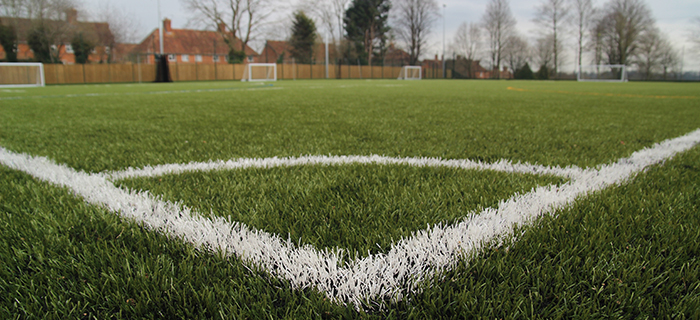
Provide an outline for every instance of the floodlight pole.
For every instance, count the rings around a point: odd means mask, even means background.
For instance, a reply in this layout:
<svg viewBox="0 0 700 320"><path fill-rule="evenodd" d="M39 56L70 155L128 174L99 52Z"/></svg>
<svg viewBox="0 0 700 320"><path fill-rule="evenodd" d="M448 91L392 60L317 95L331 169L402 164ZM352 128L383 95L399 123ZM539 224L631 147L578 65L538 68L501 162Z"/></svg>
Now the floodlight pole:
<svg viewBox="0 0 700 320"><path fill-rule="evenodd" d="M161 17L161 11L160 0L157 1L158 7L158 19L159 33L159 37L160 55L162 56L164 50L163 49L163 23Z"/></svg>
<svg viewBox="0 0 700 320"><path fill-rule="evenodd" d="M328 35L326 35L325 44L325 65L326 69L325 70L326 79L330 78L329 77L329 51L328 53L329 48L328 39Z"/></svg>
<svg viewBox="0 0 700 320"><path fill-rule="evenodd" d="M442 59L442 63L443 79L447 78L446 77L445 55L445 24L446 16L445 18L446 10L446 4L443 4L443 42Z"/></svg>

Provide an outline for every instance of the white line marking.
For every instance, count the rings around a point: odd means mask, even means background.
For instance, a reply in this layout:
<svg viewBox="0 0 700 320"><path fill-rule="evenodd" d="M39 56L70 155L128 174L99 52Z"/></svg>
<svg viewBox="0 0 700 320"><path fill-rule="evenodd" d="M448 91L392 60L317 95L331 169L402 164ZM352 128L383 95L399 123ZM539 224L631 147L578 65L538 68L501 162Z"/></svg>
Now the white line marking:
<svg viewBox="0 0 700 320"><path fill-rule="evenodd" d="M56 95L22 96L0 97L0 100L16 100L35 99L58 98L92 97L107 96L122 96L145 95L160 95L165 94L188 93L202 93L211 92L234 91L248 91L271 90L278 90L285 89L282 87L274 87L270 84L262 87L241 87L225 88L203 89L174 90L168 91L148 91L144 92L108 93L96 93L74 94Z"/></svg>
<svg viewBox="0 0 700 320"><path fill-rule="evenodd" d="M629 157L599 168L583 170L575 179L560 186L538 187L529 193L515 196L500 203L498 207L472 213L459 223L449 226L437 225L394 243L388 253L372 255L351 261L345 266L340 265L343 250L326 248L319 250L309 245L297 246L289 240L218 217L207 219L185 207L159 200L147 193L128 192L115 187L103 174L87 174L53 162L46 158L14 153L0 147L0 163L13 169L25 172L41 180L69 188L92 204L103 206L148 227L191 243L200 248L219 248L248 262L264 266L270 273L288 280L296 288L315 287L336 301L354 303L358 308L366 299L383 298L399 300L418 289L419 282L453 265L456 261L481 248L490 241L509 234L515 225L524 225L544 214L550 214L591 192L626 182L631 177L651 165L658 164L700 143L700 129L684 136L664 141L651 147L636 152Z"/></svg>
<svg viewBox="0 0 700 320"><path fill-rule="evenodd" d="M113 181L127 178L142 177L152 177L170 174L177 174L189 171L203 171L260 168L285 167L308 165L341 165L354 164L407 165L419 167L446 167L460 169L466 169L489 170L503 172L533 174L541 175L545 174L565 177L573 179L582 175L584 171L578 167L570 166L565 168L555 167L548 167L524 163L513 163L507 160L501 160L491 164L469 160L444 160L436 158L399 158L374 155L368 156L309 156L282 158L245 158L226 161L193 162L186 164L171 164L152 166L147 166L141 169L129 168L123 171L108 173L103 174Z"/></svg>

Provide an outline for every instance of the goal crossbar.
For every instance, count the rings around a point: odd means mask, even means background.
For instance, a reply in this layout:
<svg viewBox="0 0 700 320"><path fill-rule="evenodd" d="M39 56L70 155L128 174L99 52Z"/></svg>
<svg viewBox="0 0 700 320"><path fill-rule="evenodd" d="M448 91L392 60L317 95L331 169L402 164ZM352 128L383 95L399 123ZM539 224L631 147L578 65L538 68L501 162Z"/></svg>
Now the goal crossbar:
<svg viewBox="0 0 700 320"><path fill-rule="evenodd" d="M581 82L627 82L627 78L626 65L618 64L612 65L579 65L577 80Z"/></svg>
<svg viewBox="0 0 700 320"><path fill-rule="evenodd" d="M277 65L274 63L250 63L245 66L243 77L242 75L241 81L277 81Z"/></svg>
<svg viewBox="0 0 700 320"><path fill-rule="evenodd" d="M38 86L42 87L45 86L45 78L43 64L41 63L25 63L3 62L0 65L0 87L29 87Z"/></svg>

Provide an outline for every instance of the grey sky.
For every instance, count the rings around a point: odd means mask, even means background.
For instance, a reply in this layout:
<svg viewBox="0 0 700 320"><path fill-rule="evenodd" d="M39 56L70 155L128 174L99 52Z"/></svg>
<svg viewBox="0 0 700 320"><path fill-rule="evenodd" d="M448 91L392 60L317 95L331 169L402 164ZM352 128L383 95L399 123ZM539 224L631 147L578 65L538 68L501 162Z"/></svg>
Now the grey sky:
<svg viewBox="0 0 700 320"><path fill-rule="evenodd" d="M692 46L688 39L688 34L692 24L691 19L700 16L700 0L645 0L651 10L659 28L667 35L674 46L680 53L685 47L684 62L684 70L700 70L700 53L694 51ZM83 0L86 9L95 12L106 3L112 7L127 13L135 19L140 27L140 35L144 36L157 27L158 19L157 0ZM486 8L487 0L438 0L439 5L446 4L444 12L445 36L448 47L458 27L462 22L479 22ZM517 30L526 37L532 38L537 35L535 26L532 20L535 11L535 7L541 1L525 0L510 0L511 9L517 21ZM161 0L161 15L171 19L174 28L181 28L185 27L191 15L182 5L180 0ZM430 46L424 55L430 57L442 52L443 26L443 19L440 18L431 35ZM568 58L570 67L573 71L573 61L574 43L570 40L571 52ZM279 19L284 19L289 16L288 10L280 10ZM598 7L604 4L606 0L593 0ZM285 2L291 6L297 0ZM278 33L284 35L287 31Z"/></svg>

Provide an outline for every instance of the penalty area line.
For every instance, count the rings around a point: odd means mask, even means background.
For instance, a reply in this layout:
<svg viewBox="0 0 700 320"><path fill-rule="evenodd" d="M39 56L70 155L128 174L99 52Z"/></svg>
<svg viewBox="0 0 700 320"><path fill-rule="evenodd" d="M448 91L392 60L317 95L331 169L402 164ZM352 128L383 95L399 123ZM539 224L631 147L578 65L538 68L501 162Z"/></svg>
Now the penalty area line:
<svg viewBox="0 0 700 320"><path fill-rule="evenodd" d="M417 292L421 281L453 266L456 262L481 249L491 241L510 234L515 226L527 225L540 216L550 214L574 202L577 198L608 187L625 183L632 177L652 165L661 163L681 152L686 151L700 143L700 129L683 136L667 140L636 152L611 164L585 169L576 177L564 184L539 187L528 193L514 196L500 203L498 207L470 213L467 217L453 225L439 224L417 232L394 243L388 252L355 259L343 265L342 250L337 248L318 249L308 245L297 246L289 239L283 239L276 235L253 229L243 224L218 217L206 218L186 207L160 200L146 192L141 193L119 189L103 174L89 174L55 163L47 158L12 152L0 147L0 163L12 169L22 171L40 180L68 188L91 204L104 207L124 217L141 223L148 228L183 240L203 249L219 249L227 254L237 256L248 263L260 265L276 276L288 280L294 288L314 287L335 301L343 303L352 303L359 309L368 299L389 299L397 301L409 294Z"/></svg>

